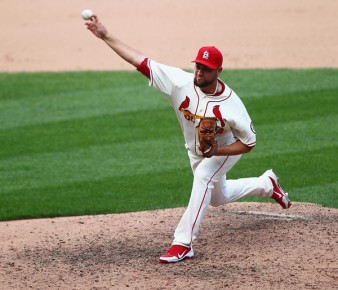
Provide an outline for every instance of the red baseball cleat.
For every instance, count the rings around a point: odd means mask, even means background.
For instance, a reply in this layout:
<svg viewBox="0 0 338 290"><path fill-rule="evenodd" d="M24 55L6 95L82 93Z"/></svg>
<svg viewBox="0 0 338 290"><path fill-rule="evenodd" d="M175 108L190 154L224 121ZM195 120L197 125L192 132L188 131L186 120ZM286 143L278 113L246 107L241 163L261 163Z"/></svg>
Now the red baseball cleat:
<svg viewBox="0 0 338 290"><path fill-rule="evenodd" d="M181 261L188 258L192 258L194 255L194 253L192 247L190 247L179 245L172 245L168 251L160 257L159 261L162 263L172 263Z"/></svg>
<svg viewBox="0 0 338 290"><path fill-rule="evenodd" d="M290 208L292 204L288 197L288 193L283 190L280 185L278 179L277 175L271 170L268 170L265 174L269 177L272 183L273 187L273 193L271 197L272 198L282 206L284 210L285 209Z"/></svg>

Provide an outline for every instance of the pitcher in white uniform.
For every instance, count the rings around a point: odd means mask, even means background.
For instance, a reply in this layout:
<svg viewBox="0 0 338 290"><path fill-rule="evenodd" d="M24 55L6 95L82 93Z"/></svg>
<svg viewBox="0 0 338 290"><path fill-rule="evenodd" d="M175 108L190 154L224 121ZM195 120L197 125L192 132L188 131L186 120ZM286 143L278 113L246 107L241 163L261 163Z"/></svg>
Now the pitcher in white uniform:
<svg viewBox="0 0 338 290"><path fill-rule="evenodd" d="M285 209L290 207L291 203L286 192L280 186L276 174L270 169L258 177L243 178L236 180L226 180L226 174L237 162L242 154L250 152L256 144L256 135L252 121L244 105L235 92L219 79L222 69L223 58L221 53L215 46L207 46L200 48L194 61L195 65L194 73L190 73L178 68L158 63L122 42L109 32L95 14L86 24L87 28L96 36L101 39L116 52L119 56L132 65L149 79L149 85L157 89L165 95L173 107L183 132L186 147L194 177L189 203L174 233L174 238L169 250L160 257L160 262L166 263L177 262L194 256L192 244L197 237L200 225L208 206L218 206L235 201L246 196L255 196L273 198ZM199 150L198 133L198 124L203 117L212 117L217 119L217 137L218 149L214 156L206 159Z"/></svg>

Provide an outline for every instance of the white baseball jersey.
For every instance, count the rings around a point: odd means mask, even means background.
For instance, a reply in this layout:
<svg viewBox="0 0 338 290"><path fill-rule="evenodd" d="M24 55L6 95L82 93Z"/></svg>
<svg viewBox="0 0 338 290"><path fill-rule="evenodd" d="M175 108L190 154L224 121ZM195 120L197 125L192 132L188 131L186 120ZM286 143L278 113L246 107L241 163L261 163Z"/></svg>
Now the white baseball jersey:
<svg viewBox="0 0 338 290"><path fill-rule="evenodd" d="M200 88L194 85L194 75L179 68L167 66L156 62L150 59L146 59L145 62L150 71L149 76L149 85L154 87L166 95L175 111L183 132L187 148L191 151L198 155L202 155L199 150L198 135L197 127L201 118L206 117L212 117L217 118L217 141L219 146L233 143L237 139L248 146L251 147L255 146L256 140L256 136L251 119L247 111L242 102L234 91L229 88L224 82L218 79L218 85L222 87L222 91L213 95L207 95L202 92Z"/></svg>

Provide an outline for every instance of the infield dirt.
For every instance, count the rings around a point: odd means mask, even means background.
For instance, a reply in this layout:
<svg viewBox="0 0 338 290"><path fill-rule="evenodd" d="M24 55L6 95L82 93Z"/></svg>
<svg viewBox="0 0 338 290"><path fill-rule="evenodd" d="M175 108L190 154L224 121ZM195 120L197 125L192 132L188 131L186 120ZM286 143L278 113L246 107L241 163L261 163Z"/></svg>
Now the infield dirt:
<svg viewBox="0 0 338 290"><path fill-rule="evenodd" d="M174 1L170 0L129 0L121 1L107 0L95 1L71 0L48 1L40 0L0 0L2 30L0 32L0 71L32 71L91 70L134 69L116 56L105 44L95 38L85 29L84 22L80 15L82 10L86 8L92 9L115 35L157 61L185 68L191 68L190 61L195 58L198 48L207 45L214 45L220 49L224 56L224 68L319 67L338 67L338 33L337 22L338 0L287 0L283 1L271 0L214 0L210 2L199 0Z"/></svg>
<svg viewBox="0 0 338 290"><path fill-rule="evenodd" d="M201 227L200 234L194 245L195 258L174 264L159 264L158 259L170 246L175 228L185 208L169 209L135 213L0 222L0 289L7 289L338 289L338 210L309 204L295 203L290 210L283 210L275 203L235 203L208 210ZM163 63L189 68L198 48L204 45L217 45L225 55L224 68L277 68L338 67L338 1L330 0L267 1L262 0L212 1L191 0L181 1L132 0L128 1L85 1L1 0L0 7L2 12L0 36L3 41L0 48L0 72L32 71L121 70L134 69L115 56L106 45L93 37L85 28L79 13L86 8L93 9L114 33L149 56Z"/></svg>

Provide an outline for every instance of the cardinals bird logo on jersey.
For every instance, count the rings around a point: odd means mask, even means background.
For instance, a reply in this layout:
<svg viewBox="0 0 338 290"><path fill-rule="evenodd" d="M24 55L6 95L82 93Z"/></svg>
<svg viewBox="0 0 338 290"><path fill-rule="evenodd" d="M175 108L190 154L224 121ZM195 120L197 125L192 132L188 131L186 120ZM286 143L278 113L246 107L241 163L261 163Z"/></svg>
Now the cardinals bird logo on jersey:
<svg viewBox="0 0 338 290"><path fill-rule="evenodd" d="M178 109L180 111L183 113L186 120L193 122L195 121L196 116L193 114L188 110L186 109L189 107L190 103L190 99L187 95L185 99L183 102L182 102Z"/></svg>
<svg viewBox="0 0 338 290"><path fill-rule="evenodd" d="M184 101L183 101L179 107L179 111L180 111L184 110L188 108L190 103L190 99L187 95Z"/></svg>
<svg viewBox="0 0 338 290"><path fill-rule="evenodd" d="M192 113L188 110L188 108L190 104L190 99L187 95L180 105L178 109L181 113L182 112L186 120L190 121L194 123L196 118L197 119L201 119L205 117L205 115L202 116L196 115ZM215 105L212 110L213 115L215 116L218 121L220 125L221 126L217 126L217 134L221 134L224 132L225 122L221 113L220 109L220 105Z"/></svg>

